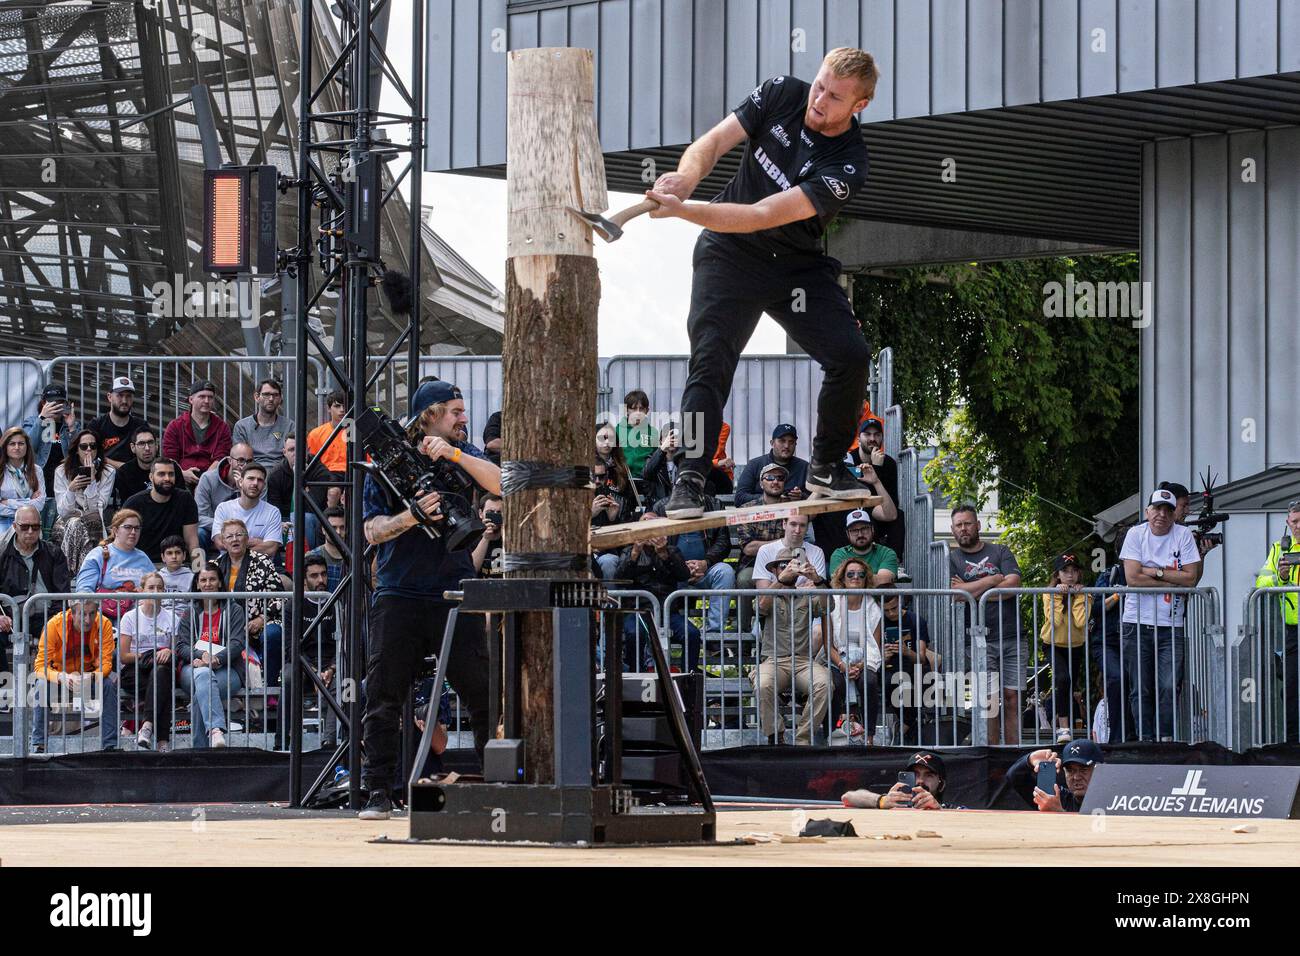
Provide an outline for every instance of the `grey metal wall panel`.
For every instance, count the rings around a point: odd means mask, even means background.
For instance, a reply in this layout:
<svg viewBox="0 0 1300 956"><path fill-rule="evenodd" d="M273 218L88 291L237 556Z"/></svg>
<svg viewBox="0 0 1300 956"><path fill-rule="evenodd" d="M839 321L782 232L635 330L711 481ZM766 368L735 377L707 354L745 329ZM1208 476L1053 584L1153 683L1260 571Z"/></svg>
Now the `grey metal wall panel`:
<svg viewBox="0 0 1300 956"><path fill-rule="evenodd" d="M1279 0L1278 23L1278 33L1279 71L1286 72L1300 71L1300 0Z"/></svg>
<svg viewBox="0 0 1300 956"><path fill-rule="evenodd" d="M451 118L452 145L451 158L453 165L460 167L476 166L481 161L478 140L479 103L477 84L482 36L480 20L481 4L476 0L456 0L452 23L454 80L452 85Z"/></svg>
<svg viewBox="0 0 1300 956"><path fill-rule="evenodd" d="M1235 76L1246 76L1270 74L1277 71L1279 38L1278 29L1278 0L1238 0L1237 54Z"/></svg>
<svg viewBox="0 0 1300 956"><path fill-rule="evenodd" d="M1192 384L1191 204L1189 195L1191 148L1189 139L1176 139L1155 144L1155 203L1158 233L1155 242L1156 308L1148 339L1154 351L1154 404L1143 409L1144 420L1169 397L1183 396L1178 406L1190 410L1189 394ZM1144 492L1148 493L1167 474L1189 474L1193 467L1191 459L1191 424L1185 415L1162 417L1157 426L1157 473L1145 474Z"/></svg>
<svg viewBox="0 0 1300 956"><path fill-rule="evenodd" d="M815 77L826 52L830 47L826 44L824 0L792 0L790 37L791 59L791 73L809 81Z"/></svg>
<svg viewBox="0 0 1300 956"><path fill-rule="evenodd" d="M599 67L599 125L602 148L607 151L621 151L630 148L630 45L631 29L630 0L613 0L601 8L600 23L601 45Z"/></svg>
<svg viewBox="0 0 1300 956"><path fill-rule="evenodd" d="M733 109L758 84L758 19L752 15L752 6L742 0L728 0L725 5L725 103L728 110Z"/></svg>
<svg viewBox="0 0 1300 956"><path fill-rule="evenodd" d="M508 25L505 0L484 0L479 58L479 102L480 116L505 116L507 111L507 53ZM504 154L506 147L506 127L504 123L481 122L478 129L480 156Z"/></svg>
<svg viewBox="0 0 1300 956"><path fill-rule="evenodd" d="M1041 44L1042 19L1038 0L1005 0L1004 9L1003 96L1007 106L1038 102L1040 98Z"/></svg>
<svg viewBox="0 0 1300 956"><path fill-rule="evenodd" d="M633 0L632 16L631 71L631 145L633 149L657 146L663 143L660 121L660 88L662 80L660 55L662 46L661 7L659 0Z"/></svg>
<svg viewBox="0 0 1300 956"><path fill-rule="evenodd" d="M1158 0L1156 31L1157 41L1156 64L1158 85L1162 87L1185 85L1196 82L1196 0Z"/></svg>
<svg viewBox="0 0 1300 956"><path fill-rule="evenodd" d="M559 47L568 45L568 21L569 11L567 7L541 10L539 14L539 47Z"/></svg>
<svg viewBox="0 0 1300 956"><path fill-rule="evenodd" d="M1079 95L1084 97L1111 94L1117 90L1117 53L1120 41L1118 34L1116 0L1081 0L1079 30Z"/></svg>
<svg viewBox="0 0 1300 956"><path fill-rule="evenodd" d="M896 91L897 85L896 80L898 63L893 0L863 0L860 7L860 41L862 48L872 53L876 60L881 74L877 86L876 98L863 115L874 122L893 119L897 116Z"/></svg>
<svg viewBox="0 0 1300 956"><path fill-rule="evenodd" d="M1229 448L1224 473L1240 476L1258 473L1267 466L1261 430L1264 426L1267 380L1262 374L1240 374L1245 369L1263 370L1267 365L1266 328L1261 319L1266 313L1267 279L1266 185L1269 170L1256 168L1256 182L1243 182L1242 158L1251 158L1262 166L1266 157L1266 133L1253 131L1228 137L1225 170L1228 199L1228 246L1225 259L1228 264L1229 299L1227 328L1230 336L1224 362L1229 393L1225 437Z"/></svg>
<svg viewBox="0 0 1300 956"><path fill-rule="evenodd" d="M929 80L930 90L929 113L936 114L961 112L967 108L967 68L966 43L967 39L966 0L930 0L930 45L929 50L930 72Z"/></svg>
<svg viewBox="0 0 1300 956"><path fill-rule="evenodd" d="M454 0L431 0L427 9L426 34L426 87L429 99L426 127L426 169L444 169L451 167L451 131L450 114L446 106L450 101L454 79L453 72L452 12Z"/></svg>
<svg viewBox="0 0 1300 956"><path fill-rule="evenodd" d="M1042 46L1041 89L1043 101L1073 99L1078 96L1079 38L1078 6L1071 2L1053 2L1047 1L1042 8Z"/></svg>
<svg viewBox="0 0 1300 956"><path fill-rule="evenodd" d="M826 0L826 17L825 42L828 50L840 47L860 47L860 21L861 6L858 0Z"/></svg>
<svg viewBox="0 0 1300 956"><path fill-rule="evenodd" d="M1003 56L1004 8L1002 0L968 0L966 50L967 77L967 109L976 110L1003 106Z"/></svg>
<svg viewBox="0 0 1300 956"><path fill-rule="evenodd" d="M1154 415L1147 412L1155 406L1157 371L1154 346L1156 330L1154 316L1160 306L1160 291L1155 284L1156 264L1158 256L1158 225L1161 214L1156 202L1159 167L1156 160L1157 144L1150 143L1142 145L1142 186L1141 201L1143 212L1140 229L1139 267L1143 284L1144 327L1139 336L1139 482L1142 493L1151 487L1156 465L1156 448Z"/></svg>
<svg viewBox="0 0 1300 956"><path fill-rule="evenodd" d="M601 57L600 44L600 20L602 3L577 4L569 8L568 45L577 48L593 49L596 76L599 76L599 66ZM600 92L598 88L596 94L599 99Z"/></svg>
<svg viewBox="0 0 1300 956"><path fill-rule="evenodd" d="M1230 78L1236 75L1237 38L1236 33L1236 3L1222 0L1198 0L1196 18L1196 42L1197 82L1211 82Z"/></svg>
<svg viewBox="0 0 1300 956"><path fill-rule="evenodd" d="M511 13L508 17L508 30L509 46L511 50L539 47L539 13L532 13Z"/></svg>
<svg viewBox="0 0 1300 956"><path fill-rule="evenodd" d="M1267 293L1266 320L1268 404L1264 420L1267 424L1263 438L1269 465L1300 461L1300 403L1294 401L1295 383L1300 380L1300 324L1297 320L1297 305L1300 301L1300 165L1295 160L1300 154L1300 126L1268 131L1268 160L1260 162L1267 200Z"/></svg>
<svg viewBox="0 0 1300 956"><path fill-rule="evenodd" d="M1177 427L1189 429L1190 466L1179 473L1188 474L1209 462L1228 463L1228 439L1224 428L1197 427L1202 422L1221 421L1228 404L1228 297L1228 264L1227 143L1225 137L1202 137L1191 140L1191 165L1186 182L1191 183L1191 311L1190 316L1191 374L1189 380L1191 413ZM1158 396L1169 395L1168 389L1162 389Z"/></svg>
<svg viewBox="0 0 1300 956"><path fill-rule="evenodd" d="M759 81L778 75L787 75L791 73L791 17L790 0L757 0L757 11L759 27Z"/></svg>
<svg viewBox="0 0 1300 956"><path fill-rule="evenodd" d="M898 118L927 115L930 111L931 92L930 87L931 73L930 24L928 4L921 2L897 4L895 10L895 64L894 69L895 89L894 94L895 114Z"/></svg>
<svg viewBox="0 0 1300 956"><path fill-rule="evenodd" d="M1156 0L1119 0L1118 13L1118 89L1122 92L1154 88L1156 83Z"/></svg>
<svg viewBox="0 0 1300 956"><path fill-rule="evenodd" d="M661 127L666 143L688 143L692 138L692 90L688 79L692 74L692 0L663 0L663 28L661 100L662 104Z"/></svg>
<svg viewBox="0 0 1300 956"><path fill-rule="evenodd" d="M725 84L726 26L725 9L721 3L695 3L694 16L694 78L693 133L696 137L706 132L726 115L728 107L724 94Z"/></svg>

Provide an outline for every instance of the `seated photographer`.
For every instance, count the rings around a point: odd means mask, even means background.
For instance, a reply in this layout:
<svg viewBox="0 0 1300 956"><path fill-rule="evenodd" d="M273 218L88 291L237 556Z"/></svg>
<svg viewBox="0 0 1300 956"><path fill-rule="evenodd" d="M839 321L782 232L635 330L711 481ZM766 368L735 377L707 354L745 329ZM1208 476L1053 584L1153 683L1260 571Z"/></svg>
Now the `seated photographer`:
<svg viewBox="0 0 1300 956"><path fill-rule="evenodd" d="M630 589L648 591L663 602L691 573L680 551L664 536L657 536L625 547L614 577L630 582ZM653 658L646 642L657 638L647 626L643 615L627 614L623 616L624 643L623 662L625 670L639 669L645 671L653 670ZM702 639L699 630L688 621L680 607L669 619L670 642L685 647L682 667L683 671L693 671L698 664ZM641 520L655 520L660 516L647 512Z"/></svg>
<svg viewBox="0 0 1300 956"><path fill-rule="evenodd" d="M942 802L946 786L946 770L941 757L934 752L922 751L913 754L903 773L913 773L915 782L913 786L900 779L886 794L877 794L865 788L844 793L841 799L844 806L861 809L884 809L907 808L926 810L957 809Z"/></svg>
<svg viewBox="0 0 1300 956"><path fill-rule="evenodd" d="M503 550L503 500L499 495L491 494L480 495L479 506L479 516L484 525L484 531L473 552L473 563L475 571L484 578L495 571L499 573L500 556Z"/></svg>
<svg viewBox="0 0 1300 956"><path fill-rule="evenodd" d="M824 559L814 546L791 547L786 543L763 568L764 577L757 580L759 590L795 588L811 592L807 597L787 595L760 596L756 605L763 624L759 640L760 663L751 676L759 713L760 731L771 745L783 741L784 723L779 697L784 693L805 699L795 735L796 743L811 744L816 730L824 725L832 687L830 671L819 661L828 628L829 600L816 592L822 581ZM786 518L788 532L801 539L808 518L797 513ZM760 551L760 563L767 556Z"/></svg>
<svg viewBox="0 0 1300 956"><path fill-rule="evenodd" d="M1082 806L1095 766L1105 762L1101 748L1091 740L1079 739L1067 743L1058 755L1050 749L1038 749L1020 758L1006 773L1007 784L1029 804L1044 812L1078 812ZM1054 764L1056 770L1052 793L1048 793L1037 783L1041 766L1050 760L1046 767L1049 772Z"/></svg>
<svg viewBox="0 0 1300 956"><path fill-rule="evenodd" d="M635 521L635 493L629 479L624 485L620 485L617 473L598 457L592 468L592 480L595 487L592 505L591 528L598 528ZM621 557L622 548L616 547L612 549L595 552L594 559L603 580L613 580Z"/></svg>

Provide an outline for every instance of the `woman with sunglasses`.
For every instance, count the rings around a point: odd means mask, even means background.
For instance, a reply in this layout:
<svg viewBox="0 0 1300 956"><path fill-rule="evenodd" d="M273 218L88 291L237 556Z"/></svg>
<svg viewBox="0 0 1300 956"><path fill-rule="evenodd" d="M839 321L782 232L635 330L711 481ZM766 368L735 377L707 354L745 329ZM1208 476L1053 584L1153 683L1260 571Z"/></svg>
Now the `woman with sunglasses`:
<svg viewBox="0 0 1300 956"><path fill-rule="evenodd" d="M138 511L123 508L116 512L110 522L107 536L86 554L77 574L75 585L78 592L113 591L119 590L136 591L144 575L156 570L154 564L145 552L136 547L142 531L142 519Z"/></svg>
<svg viewBox="0 0 1300 956"><path fill-rule="evenodd" d="M868 742L876 726L881 697L880 676L881 664L882 615L877 600L866 595L835 594L831 617L832 633L828 645L833 683L832 713L838 715L840 728L852 742ZM852 557L843 562L832 577L831 589L867 589L873 586L872 574L864 559ZM853 727L855 715L865 713L867 734ZM849 687L854 689L857 712L849 710Z"/></svg>
<svg viewBox="0 0 1300 956"><path fill-rule="evenodd" d="M78 567L93 543L104 536L104 513L112 498L116 468L100 456L100 440L94 431L84 429L76 434L72 444L73 454L62 461L54 470L54 493L58 516L51 532L51 541L63 550L70 567Z"/></svg>
<svg viewBox="0 0 1300 956"><path fill-rule="evenodd" d="M36 464L30 439L22 427L14 427L5 431L0 437L0 446L3 450L3 476L0 480L0 535L8 533L13 526L16 509L27 504L42 512L46 501L45 483L40 470Z"/></svg>

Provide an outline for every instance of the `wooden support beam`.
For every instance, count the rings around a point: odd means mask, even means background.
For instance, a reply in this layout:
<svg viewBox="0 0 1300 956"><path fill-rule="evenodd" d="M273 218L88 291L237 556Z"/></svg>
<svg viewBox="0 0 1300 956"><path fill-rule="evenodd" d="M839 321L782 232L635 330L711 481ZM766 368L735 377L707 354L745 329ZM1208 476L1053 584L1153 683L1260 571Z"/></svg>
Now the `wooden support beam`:
<svg viewBox="0 0 1300 956"><path fill-rule="evenodd" d="M676 535L721 526L732 526L786 518L792 514L812 515L874 507L882 502L882 497L865 494L859 499L840 499L818 498L775 505L760 505L705 512L700 518L684 519L662 518L600 528L590 531L590 544L592 548L605 549L634 543L665 535Z"/></svg>
<svg viewBox="0 0 1300 956"><path fill-rule="evenodd" d="M593 51L568 48L539 48L509 52L508 89L506 323L503 350L502 459L565 468L591 463L597 388L597 321L600 287L590 228L566 209L603 210L608 206L603 162L594 115ZM536 553L582 557L587 556L591 495L589 488L526 488L504 498L504 551L509 555ZM554 635L550 613L526 613L520 622L522 719L528 783L554 783ZM556 578L587 577L586 571L534 568L507 572L507 577Z"/></svg>

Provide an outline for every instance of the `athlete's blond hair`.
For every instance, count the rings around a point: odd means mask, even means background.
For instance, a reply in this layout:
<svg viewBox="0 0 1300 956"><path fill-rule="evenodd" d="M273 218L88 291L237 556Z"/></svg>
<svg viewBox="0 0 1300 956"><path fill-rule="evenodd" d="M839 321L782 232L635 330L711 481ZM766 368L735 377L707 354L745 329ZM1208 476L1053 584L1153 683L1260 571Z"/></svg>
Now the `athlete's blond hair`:
<svg viewBox="0 0 1300 956"><path fill-rule="evenodd" d="M857 48L841 47L829 51L824 58L823 63L830 68L834 75L841 78L852 77L860 80L863 90L863 97L869 100L873 98L879 75L879 70L872 55L865 51Z"/></svg>

